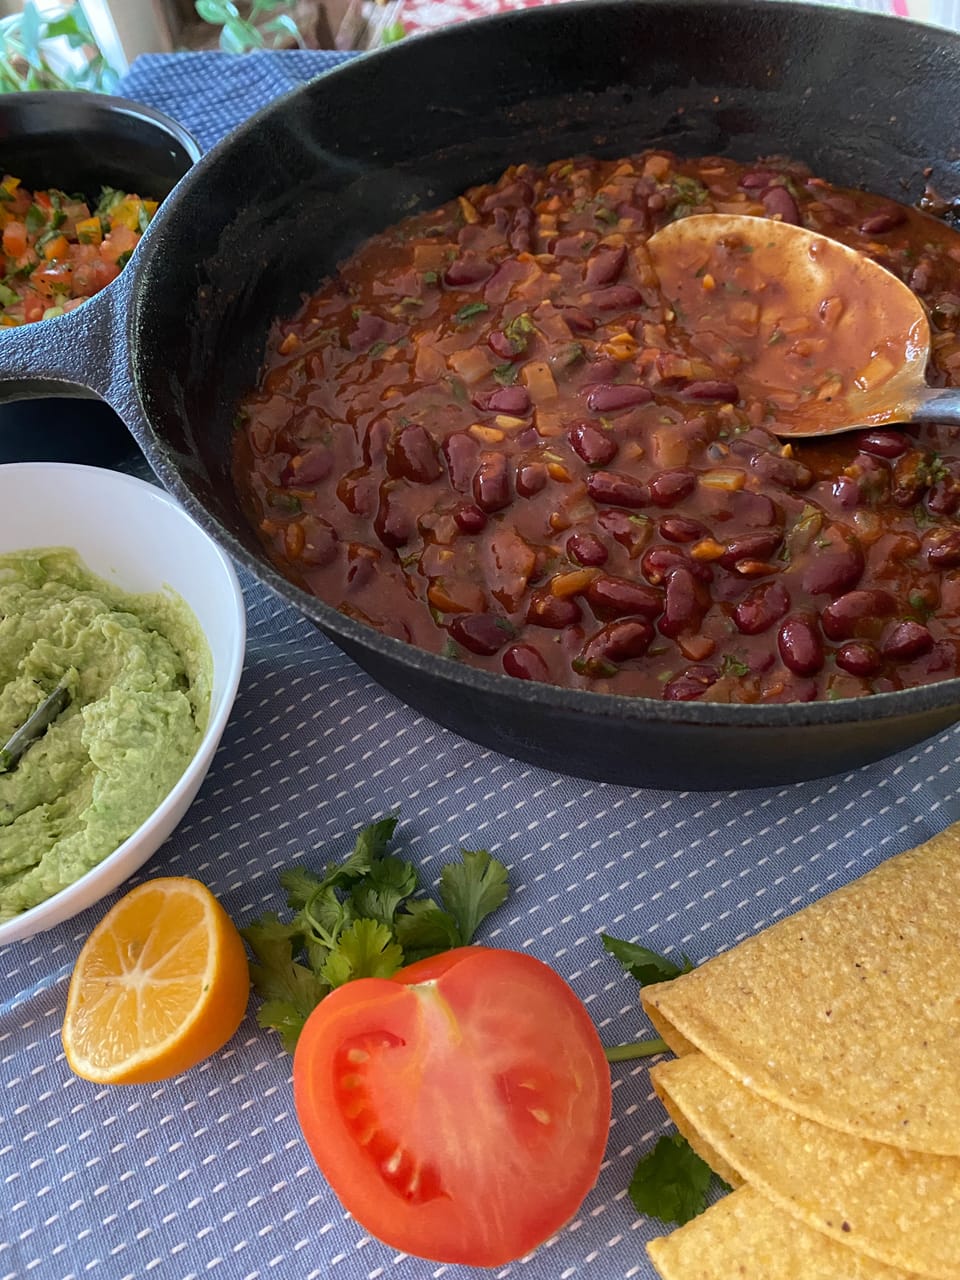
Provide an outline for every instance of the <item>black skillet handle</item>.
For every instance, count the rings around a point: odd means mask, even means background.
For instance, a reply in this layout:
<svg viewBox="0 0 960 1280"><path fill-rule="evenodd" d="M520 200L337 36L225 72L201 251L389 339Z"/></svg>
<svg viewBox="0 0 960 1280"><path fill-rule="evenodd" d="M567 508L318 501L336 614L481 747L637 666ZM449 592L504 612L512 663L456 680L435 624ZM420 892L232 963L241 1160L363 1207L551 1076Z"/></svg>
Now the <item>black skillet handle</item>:
<svg viewBox="0 0 960 1280"><path fill-rule="evenodd" d="M120 278L87 303L64 315L48 320L21 326L0 328L0 404L21 400L55 396L101 399L112 405L123 399L122 386L127 379L125 325L127 282Z"/></svg>

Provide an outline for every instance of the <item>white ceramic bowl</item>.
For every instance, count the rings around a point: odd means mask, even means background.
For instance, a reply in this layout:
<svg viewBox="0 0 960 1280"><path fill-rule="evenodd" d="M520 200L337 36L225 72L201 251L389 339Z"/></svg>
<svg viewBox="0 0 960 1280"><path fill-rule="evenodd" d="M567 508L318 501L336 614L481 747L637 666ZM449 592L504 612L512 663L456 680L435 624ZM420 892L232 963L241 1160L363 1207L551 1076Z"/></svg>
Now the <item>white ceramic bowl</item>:
<svg viewBox="0 0 960 1280"><path fill-rule="evenodd" d="M57 463L18 463L0 466L0 553L55 546L73 547L92 573L128 592L174 591L192 609L207 638L213 666L210 712L206 730L194 757L172 791L148 819L111 854L67 889L0 926L0 946L46 930L87 908L121 885L156 851L185 815L209 768L233 704L243 664L245 641L245 612L238 580L230 560L164 490L136 478L99 468Z"/></svg>

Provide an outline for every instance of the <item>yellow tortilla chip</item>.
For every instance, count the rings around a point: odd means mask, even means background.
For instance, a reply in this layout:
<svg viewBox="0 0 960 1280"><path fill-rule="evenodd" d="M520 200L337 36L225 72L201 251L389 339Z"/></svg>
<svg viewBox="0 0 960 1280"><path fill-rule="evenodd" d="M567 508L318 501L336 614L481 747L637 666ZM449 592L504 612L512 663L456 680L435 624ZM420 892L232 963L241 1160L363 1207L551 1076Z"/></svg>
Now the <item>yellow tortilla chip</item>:
<svg viewBox="0 0 960 1280"><path fill-rule="evenodd" d="M653 1067L649 1075L656 1090L702 1136L703 1140L751 1186L784 1211L849 1248L889 1265L936 1280L960 1280L960 1159L907 1151L830 1129L769 1102L737 1082L703 1054L695 1053Z"/></svg>
<svg viewBox="0 0 960 1280"><path fill-rule="evenodd" d="M858 879L683 976L642 990L643 1005L659 1033L680 1055L696 1047L761 1096L828 1126L909 1150L960 1156L960 967L957 944L960 909L960 823L918 848L896 856Z"/></svg>
<svg viewBox="0 0 960 1280"><path fill-rule="evenodd" d="M917 1280L916 1274L893 1268L839 1245L826 1236L789 1217L751 1187L745 1185L672 1234L649 1242L646 1251L663 1280Z"/></svg>

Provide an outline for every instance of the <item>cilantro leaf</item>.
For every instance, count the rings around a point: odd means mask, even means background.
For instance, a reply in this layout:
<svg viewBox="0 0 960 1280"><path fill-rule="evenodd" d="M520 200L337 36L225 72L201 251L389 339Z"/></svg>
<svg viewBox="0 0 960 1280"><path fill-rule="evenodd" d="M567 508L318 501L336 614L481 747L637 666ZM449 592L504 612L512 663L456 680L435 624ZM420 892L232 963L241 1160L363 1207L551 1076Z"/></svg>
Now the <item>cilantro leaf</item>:
<svg viewBox="0 0 960 1280"><path fill-rule="evenodd" d="M642 985L647 985L669 980L691 971L694 967L693 962L683 953L679 965L668 958L638 944L617 939L605 934L601 934L601 940L606 951L612 955L632 977Z"/></svg>
<svg viewBox="0 0 960 1280"><path fill-rule="evenodd" d="M482 921L505 901L507 894L507 868L484 850L475 851L461 850L462 862L447 864L441 873L440 896L444 906L456 922L461 945L469 945Z"/></svg>
<svg viewBox="0 0 960 1280"><path fill-rule="evenodd" d="M294 1002L273 999L263 1001L256 1014L258 1025L267 1030L276 1030L280 1036L284 1048L292 1054L311 1010L304 1010Z"/></svg>
<svg viewBox="0 0 960 1280"><path fill-rule="evenodd" d="M705 1209L712 1175L709 1165L699 1157L681 1134L660 1137L654 1149L638 1161L628 1189L631 1200L638 1212L658 1218L664 1222L682 1225L695 1217Z"/></svg>
<svg viewBox="0 0 960 1280"><path fill-rule="evenodd" d="M337 949L331 952L320 974L330 987L336 988L353 979L367 977L389 978L403 963L403 950L396 941L389 926L370 919L358 919L341 934Z"/></svg>
<svg viewBox="0 0 960 1280"><path fill-rule="evenodd" d="M417 874L412 864L395 857L385 857L372 866L367 876L355 885L350 896L350 904L358 917L369 917L391 928L398 908L402 902L414 892L417 886Z"/></svg>
<svg viewBox="0 0 960 1280"><path fill-rule="evenodd" d="M329 993L330 987L314 970L296 962L294 956L299 940L296 926L282 924L272 912L240 932L257 959L250 964L251 980L255 991L265 1002L257 1013L260 1026L273 1027L280 1033L286 1049L292 1050L303 1024L316 1005Z"/></svg>
<svg viewBox="0 0 960 1280"><path fill-rule="evenodd" d="M462 324L475 317L489 311L489 305L485 303L475 302L463 306L455 313L454 317L455 323Z"/></svg>
<svg viewBox="0 0 960 1280"><path fill-rule="evenodd" d="M459 929L452 915L438 906L432 899L419 899L407 903L403 911L397 914L395 925L395 931L408 963L434 955L461 945Z"/></svg>

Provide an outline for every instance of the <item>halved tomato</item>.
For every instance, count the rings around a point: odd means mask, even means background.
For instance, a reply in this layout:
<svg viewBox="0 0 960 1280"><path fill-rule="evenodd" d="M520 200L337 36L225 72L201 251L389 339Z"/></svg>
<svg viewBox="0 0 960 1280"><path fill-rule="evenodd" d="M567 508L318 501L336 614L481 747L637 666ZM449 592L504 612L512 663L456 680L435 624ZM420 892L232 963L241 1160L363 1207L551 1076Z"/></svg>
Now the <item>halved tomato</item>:
<svg viewBox="0 0 960 1280"><path fill-rule="evenodd" d="M343 1204L366 1230L396 1249L436 1261L495 1267L524 1255L564 1225L574 1215L598 1176L609 1128L611 1103L610 1073L598 1034L579 998L559 975L531 955L467 946L408 967L389 979L360 979L338 988L313 1011L301 1035L294 1059L294 1095L299 1122L317 1163Z"/></svg>

